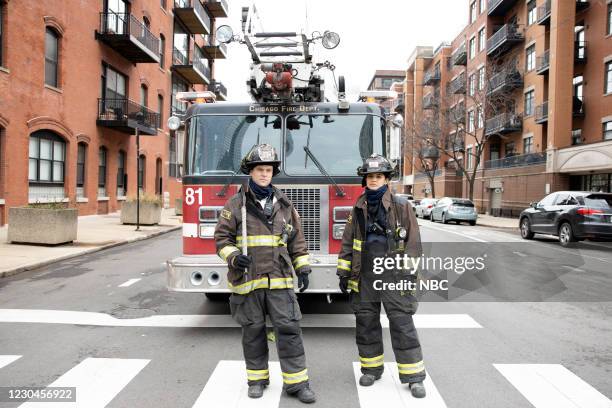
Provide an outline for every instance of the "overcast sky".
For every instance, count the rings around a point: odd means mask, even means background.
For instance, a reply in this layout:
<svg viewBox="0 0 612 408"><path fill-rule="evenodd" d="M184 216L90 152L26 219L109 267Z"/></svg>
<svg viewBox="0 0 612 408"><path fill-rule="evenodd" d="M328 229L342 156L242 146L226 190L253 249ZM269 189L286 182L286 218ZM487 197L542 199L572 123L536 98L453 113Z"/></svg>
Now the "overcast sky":
<svg viewBox="0 0 612 408"><path fill-rule="evenodd" d="M326 50L318 44L313 50L314 62L331 61L336 67L336 76L345 75L348 96L351 101L355 100L359 92L366 89L376 69L406 69L407 61L415 46L421 45L437 47L442 41L451 41L467 23L468 6L465 0L301 0L254 0L265 31L303 31L309 35L314 31L336 31L341 37L340 45L335 50ZM228 101L252 101L246 91L245 83L249 75L250 55L244 45L232 42L228 47L228 59L216 61L216 78L228 87ZM218 20L218 25L229 24L236 34L241 32L241 8L250 4L250 0L228 0L230 10L229 17ZM327 97L334 100L336 95L330 95L330 90L335 93L331 78L326 76Z"/></svg>

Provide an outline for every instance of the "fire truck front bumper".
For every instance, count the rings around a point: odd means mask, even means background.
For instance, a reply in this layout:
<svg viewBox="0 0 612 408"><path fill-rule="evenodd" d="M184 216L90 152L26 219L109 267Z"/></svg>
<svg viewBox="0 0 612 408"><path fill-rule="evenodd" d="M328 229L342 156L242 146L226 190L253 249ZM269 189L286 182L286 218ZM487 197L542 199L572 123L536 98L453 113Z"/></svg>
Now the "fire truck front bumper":
<svg viewBox="0 0 612 408"><path fill-rule="evenodd" d="M183 256L167 261L167 287L169 291L184 292L223 293L230 293L227 283L227 265L216 255L203 255L201 256ZM310 261L312 270L309 281L309 287L304 293L340 293L338 286L338 279L336 275L337 263L337 255L311 255ZM294 278L294 286L297 291L297 279Z"/></svg>

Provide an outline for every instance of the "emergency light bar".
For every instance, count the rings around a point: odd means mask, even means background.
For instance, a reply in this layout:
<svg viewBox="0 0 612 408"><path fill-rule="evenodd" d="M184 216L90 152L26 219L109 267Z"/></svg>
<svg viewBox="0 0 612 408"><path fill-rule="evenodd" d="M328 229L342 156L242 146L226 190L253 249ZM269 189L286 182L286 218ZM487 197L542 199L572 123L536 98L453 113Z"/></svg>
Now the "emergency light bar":
<svg viewBox="0 0 612 408"><path fill-rule="evenodd" d="M208 103L214 103L216 100L216 96L213 92L209 91L200 91L198 92L178 92L176 95L176 100L185 102Z"/></svg>
<svg viewBox="0 0 612 408"><path fill-rule="evenodd" d="M368 99L370 98L386 100L389 99L395 99L398 97L398 93L395 91L362 91L364 92L360 92L359 97L361 99Z"/></svg>

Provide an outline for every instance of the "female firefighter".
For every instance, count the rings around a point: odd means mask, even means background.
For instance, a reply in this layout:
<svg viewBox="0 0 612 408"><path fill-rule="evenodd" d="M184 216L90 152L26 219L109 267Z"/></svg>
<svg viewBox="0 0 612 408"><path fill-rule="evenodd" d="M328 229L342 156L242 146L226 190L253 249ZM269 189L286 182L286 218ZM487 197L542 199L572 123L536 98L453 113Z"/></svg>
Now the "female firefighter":
<svg viewBox="0 0 612 408"><path fill-rule="evenodd" d="M242 160L241 171L251 176L247 191L242 190L229 199L221 213L214 235L218 254L228 265L228 283L231 291L230 304L232 316L236 322L242 326L242 343L246 366L249 398L262 397L265 386L269 385L268 350L266 330L266 314L268 314L274 327L283 380L283 389L305 403L315 402L315 394L310 388L300 325L301 314L293 286L293 270L297 274L300 291L306 290L309 284L308 275L311 271L306 243L301 228L299 216L293 205L285 195L271 184L272 177L279 173L280 162L274 148L266 143L253 147ZM244 203L246 207L246 243L241 233L243 220L241 209ZM248 256L241 251L244 245L248 246Z"/></svg>
<svg viewBox="0 0 612 408"><path fill-rule="evenodd" d="M390 162L382 155L372 154L357 170L358 175L363 176L362 186L366 186L365 192L358 199L347 222L338 259L337 275L340 279L340 290L346 294L351 289L350 300L356 319L356 341L360 358L362 375L359 381L360 386L370 386L381 377L384 369L382 330L380 320L381 302L389 319L392 344L401 383L408 383L412 396L422 399L426 394L423 382L426 376L421 348L412 317L418 306L414 290L381 290L381 282L416 281L414 271L396 269L379 271L374 268L375 258L394 257L398 254L419 257L422 251L418 224L410 204L394 196L387 187L394 172Z"/></svg>

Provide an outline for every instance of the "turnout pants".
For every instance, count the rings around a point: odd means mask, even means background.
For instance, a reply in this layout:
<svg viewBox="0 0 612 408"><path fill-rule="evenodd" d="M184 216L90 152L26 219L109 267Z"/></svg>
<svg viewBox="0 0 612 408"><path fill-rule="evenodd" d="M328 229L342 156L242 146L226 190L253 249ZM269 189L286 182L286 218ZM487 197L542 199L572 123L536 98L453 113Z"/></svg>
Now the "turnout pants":
<svg viewBox="0 0 612 408"><path fill-rule="evenodd" d="M375 275L372 271L372 259L377 256L378 251L373 250L364 257L365 262L360 279L359 291L351 291L351 304L356 317L356 341L360 358L362 373L380 376L384 370L384 357L382 333L382 327L380 322L381 302L384 307L388 318L392 345L398 368L399 376L401 383L422 382L426 376L421 347L412 316L416 309L416 297L408 292L385 290L387 291L373 291L373 280L381 279L381 275Z"/></svg>
<svg viewBox="0 0 612 408"><path fill-rule="evenodd" d="M248 384L253 385L258 383L269 384L268 358L269 354L266 329L266 314L268 314L273 325L276 338L276 343L283 379L283 389L290 393L295 393L308 385L308 378L301 329L299 323L301 314L294 289L265 289L255 290L245 295L232 294L230 298L230 305L232 316L236 322L242 326L242 342L244 357L246 361L247 376Z"/></svg>

